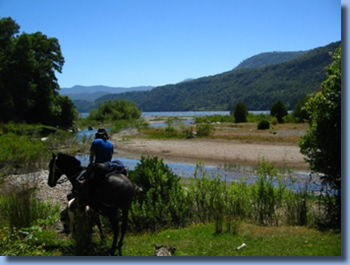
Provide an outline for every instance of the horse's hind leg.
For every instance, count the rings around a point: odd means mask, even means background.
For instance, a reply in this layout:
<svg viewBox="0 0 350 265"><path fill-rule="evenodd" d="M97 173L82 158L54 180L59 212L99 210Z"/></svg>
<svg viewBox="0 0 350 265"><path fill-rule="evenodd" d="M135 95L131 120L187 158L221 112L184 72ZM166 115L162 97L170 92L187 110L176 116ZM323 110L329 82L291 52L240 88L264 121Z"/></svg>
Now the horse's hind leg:
<svg viewBox="0 0 350 265"><path fill-rule="evenodd" d="M104 245L105 241L105 237L103 232L101 223L100 216L98 213L95 213L94 219L95 223L98 228L101 240L101 241Z"/></svg>
<svg viewBox="0 0 350 265"><path fill-rule="evenodd" d="M114 233L113 241L111 249L111 255L113 256L115 255L116 247L119 231L118 219L117 218L116 213L113 213L115 214L109 216L109 218L112 229ZM120 251L118 254L120 255Z"/></svg>
<svg viewBox="0 0 350 265"><path fill-rule="evenodd" d="M118 248L119 256L122 256L122 252L123 240L127 229L128 215L129 209L127 208L122 210L122 219L121 232L121 236L118 245L117 250Z"/></svg>

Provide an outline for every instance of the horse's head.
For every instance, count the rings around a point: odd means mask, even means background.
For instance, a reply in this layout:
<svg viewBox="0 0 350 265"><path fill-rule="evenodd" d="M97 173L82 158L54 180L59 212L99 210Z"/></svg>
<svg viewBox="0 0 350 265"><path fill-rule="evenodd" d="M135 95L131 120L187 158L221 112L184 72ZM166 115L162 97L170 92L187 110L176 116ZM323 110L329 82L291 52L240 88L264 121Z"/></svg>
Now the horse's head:
<svg viewBox="0 0 350 265"><path fill-rule="evenodd" d="M49 164L49 171L48 184L51 188L52 187L56 186L58 180L64 173L59 167L59 165L57 165L58 155L55 155L53 152L52 154L52 158Z"/></svg>
<svg viewBox="0 0 350 265"><path fill-rule="evenodd" d="M80 161L73 156L67 154L59 153L58 155L52 154L52 158L49 164L49 170L48 184L51 188L55 186L62 175L66 175L68 179L72 182L74 181L74 177L76 177L83 169L81 165Z"/></svg>

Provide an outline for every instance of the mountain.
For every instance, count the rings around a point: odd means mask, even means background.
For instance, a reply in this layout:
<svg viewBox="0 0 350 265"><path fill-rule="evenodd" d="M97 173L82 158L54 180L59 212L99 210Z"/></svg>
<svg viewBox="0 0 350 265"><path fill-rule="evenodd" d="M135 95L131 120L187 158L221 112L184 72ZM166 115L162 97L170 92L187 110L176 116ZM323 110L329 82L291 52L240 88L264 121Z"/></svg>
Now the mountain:
<svg viewBox="0 0 350 265"><path fill-rule="evenodd" d="M183 111L206 110L232 110L239 101L246 104L249 110L266 110L271 108L272 104L281 99L286 104L289 109L293 109L295 104L309 94L320 88L320 84L326 79L326 68L332 61L332 54L342 43L338 41L322 47L316 48L288 61L281 63L274 63L270 65L251 68L236 69L223 73L176 84L157 87L149 91L128 92L111 95L105 95L95 101L98 102L114 98L130 100L136 102L139 108L145 111Z"/></svg>
<svg viewBox="0 0 350 265"><path fill-rule="evenodd" d="M286 62L294 59L308 52L306 51L299 51L295 52L268 52L259 54L251 57L245 60L241 63L235 68L233 69L242 69L251 68L262 67L270 65L275 64Z"/></svg>
<svg viewBox="0 0 350 265"><path fill-rule="evenodd" d="M184 80L179 82L178 84L181 83L188 82L194 80L193 78L188 78Z"/></svg>
<svg viewBox="0 0 350 265"><path fill-rule="evenodd" d="M113 94L126 92L131 91L145 91L150 90L154 87L150 86L143 86L126 88L124 87L113 87L98 85L100 86L85 86L77 85L71 88L61 88L60 93L62 95L66 95L74 101L75 100L83 100L93 102L98 98L104 95L109 94Z"/></svg>

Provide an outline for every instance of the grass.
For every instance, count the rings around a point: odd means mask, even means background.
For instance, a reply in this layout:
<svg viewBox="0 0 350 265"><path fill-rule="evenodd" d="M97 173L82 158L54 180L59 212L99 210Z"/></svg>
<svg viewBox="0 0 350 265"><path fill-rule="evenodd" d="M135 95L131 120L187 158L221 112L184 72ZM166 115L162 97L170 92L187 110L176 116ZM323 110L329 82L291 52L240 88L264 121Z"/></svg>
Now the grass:
<svg viewBox="0 0 350 265"><path fill-rule="evenodd" d="M180 229L170 229L164 230L158 233L147 233L140 235L127 234L124 239L123 256L153 256L155 251L154 244L158 244L169 247L174 245L176 248L175 256L341 256L341 234L333 231L322 232L314 229L297 226L284 226L276 227L260 226L246 223L242 223L237 234L231 234L227 233L215 234L215 224L202 224ZM43 230L37 237L36 244L41 246L41 255L50 256L74 256L74 241L65 236L56 234L58 232ZM89 253L92 256L98 255L103 256L108 255L111 244L112 235L109 236L106 244L101 245L97 231L93 237L93 245ZM237 250L235 249L244 243L247 247Z"/></svg>
<svg viewBox="0 0 350 265"><path fill-rule="evenodd" d="M214 128L210 136L204 136L208 139L219 139L231 141L236 141L252 143L268 143L270 144L279 143L297 145L301 138L302 132L308 128L308 124L292 123L281 124L273 125L270 130L257 130L257 123L241 123L237 124L231 123L221 123L219 124L212 124ZM150 139L159 139L163 140L170 139L186 139L191 128L196 132L196 126L188 126L183 125L179 126L173 126L172 134L164 128L148 128L140 129L141 135L136 137L144 137Z"/></svg>
<svg viewBox="0 0 350 265"><path fill-rule="evenodd" d="M219 234L215 234L214 224L207 224L205 225L196 225L182 229L172 229L153 234L147 234L136 236L129 235L125 239L124 250L124 255L129 256L149 256L154 254L154 244L161 244L169 247L176 246L175 256L341 256L341 234L330 231L328 232L321 232L317 230L303 227L292 226L274 227L268 227L249 224L242 224L237 235L225 233ZM243 243L247 246L239 251L235 249Z"/></svg>

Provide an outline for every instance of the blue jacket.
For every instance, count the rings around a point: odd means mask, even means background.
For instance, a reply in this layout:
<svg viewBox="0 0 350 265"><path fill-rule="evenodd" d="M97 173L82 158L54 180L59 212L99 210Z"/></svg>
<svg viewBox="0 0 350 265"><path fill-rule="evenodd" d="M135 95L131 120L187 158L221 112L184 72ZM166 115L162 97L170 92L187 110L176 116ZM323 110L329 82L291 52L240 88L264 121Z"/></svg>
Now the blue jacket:
<svg viewBox="0 0 350 265"><path fill-rule="evenodd" d="M106 162L111 161L114 150L113 144L110 140L100 139L95 139L92 143L90 149L91 152L92 150L95 154L95 163L102 163Z"/></svg>

